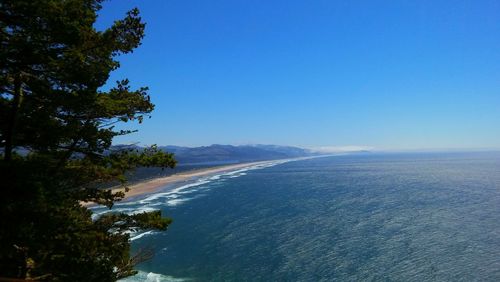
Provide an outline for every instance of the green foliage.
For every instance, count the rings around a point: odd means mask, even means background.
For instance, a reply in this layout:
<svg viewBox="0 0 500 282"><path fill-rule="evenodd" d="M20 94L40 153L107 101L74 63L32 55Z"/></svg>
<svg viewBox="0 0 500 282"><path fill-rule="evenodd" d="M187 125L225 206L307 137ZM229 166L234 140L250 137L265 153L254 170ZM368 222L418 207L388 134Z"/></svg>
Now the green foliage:
<svg viewBox="0 0 500 282"><path fill-rule="evenodd" d="M111 72L119 67L117 56L131 52L140 45L145 26L142 22L137 9L132 10L106 30L98 32L93 26L101 5L101 0L1 0L0 6L0 147L3 153L0 160L1 182L0 213L0 277L57 281L111 281L134 274L133 267L138 257L131 257L128 230L153 229L165 230L171 221L157 212L129 215L112 213L93 221L90 212L81 202L94 202L112 207L114 202L123 198L123 194L100 188L103 184L118 181L126 186L124 173L139 166L174 167L176 163L172 154L162 152L154 146L142 151L128 149L114 150L110 147L114 137L133 132L114 129L115 123L135 121L141 122L154 109L145 87L133 90L126 79L117 82L115 86L106 91L102 90ZM16 154L16 150L28 151L22 155Z"/></svg>

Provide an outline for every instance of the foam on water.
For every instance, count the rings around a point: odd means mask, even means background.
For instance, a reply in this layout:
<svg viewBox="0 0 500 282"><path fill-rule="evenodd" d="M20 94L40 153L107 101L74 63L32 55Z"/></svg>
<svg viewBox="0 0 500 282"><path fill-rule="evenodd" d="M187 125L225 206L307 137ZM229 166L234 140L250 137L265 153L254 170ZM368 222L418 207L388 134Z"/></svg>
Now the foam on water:
<svg viewBox="0 0 500 282"><path fill-rule="evenodd" d="M130 241L133 241L141 238L147 235L150 235L156 233L153 231L147 231L145 232L136 234L138 235L132 236L131 235ZM132 234L134 234L133 232Z"/></svg>
<svg viewBox="0 0 500 282"><path fill-rule="evenodd" d="M185 198L183 199L176 199L168 200L166 203L166 205L171 206L176 206L188 201L194 198Z"/></svg>
<svg viewBox="0 0 500 282"><path fill-rule="evenodd" d="M117 281L122 282L133 282L137 281L146 282L176 282L189 281L192 279L184 278L178 278L170 276L155 273L151 272L146 272L140 271L134 276L128 277Z"/></svg>

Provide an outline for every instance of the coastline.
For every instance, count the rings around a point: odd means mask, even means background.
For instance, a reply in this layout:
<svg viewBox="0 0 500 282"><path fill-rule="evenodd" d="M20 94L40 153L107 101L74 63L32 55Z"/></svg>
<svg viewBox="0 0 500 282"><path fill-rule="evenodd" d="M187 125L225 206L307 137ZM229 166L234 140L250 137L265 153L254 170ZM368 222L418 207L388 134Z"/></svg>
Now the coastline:
<svg viewBox="0 0 500 282"><path fill-rule="evenodd" d="M257 165L262 165L280 161L285 161L296 160L297 158L292 159L283 159L260 161L218 166L193 170L179 173L167 176L144 181L128 186L129 190L127 193L123 187L110 189L114 192L124 192L125 196L122 201L133 197L155 193L156 192L167 185L179 184L184 182L193 180L195 178L213 175L214 174L229 172ZM82 206L90 207L98 204L92 202L81 202Z"/></svg>

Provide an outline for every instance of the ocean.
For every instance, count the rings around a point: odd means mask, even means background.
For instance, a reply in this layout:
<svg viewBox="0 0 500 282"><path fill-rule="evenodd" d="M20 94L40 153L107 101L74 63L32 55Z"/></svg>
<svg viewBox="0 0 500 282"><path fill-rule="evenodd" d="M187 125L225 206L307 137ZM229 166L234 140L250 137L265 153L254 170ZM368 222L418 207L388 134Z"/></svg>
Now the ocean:
<svg viewBox="0 0 500 282"><path fill-rule="evenodd" d="M160 209L174 221L166 232L145 232L132 235L132 250L153 249L155 254L153 258L138 265L139 274L121 281L428 281L500 281L500 153L483 152L479 153L424 153L344 155L293 161L279 161L224 174L201 178L180 187L167 187L158 193L118 204L113 210L128 212ZM95 209L96 217L106 210Z"/></svg>

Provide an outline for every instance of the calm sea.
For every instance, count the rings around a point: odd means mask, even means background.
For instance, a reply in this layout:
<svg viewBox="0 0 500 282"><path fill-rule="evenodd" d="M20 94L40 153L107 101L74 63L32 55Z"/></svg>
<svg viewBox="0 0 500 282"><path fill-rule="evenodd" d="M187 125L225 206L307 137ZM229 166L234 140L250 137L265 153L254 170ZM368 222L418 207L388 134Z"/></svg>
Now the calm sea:
<svg viewBox="0 0 500 282"><path fill-rule="evenodd" d="M159 209L175 220L167 232L150 232L132 235L133 250L153 248L155 254L154 258L137 266L140 274L125 281L384 281L500 281L500 153L421 153L417 154L401 154L336 156L297 161L280 162L202 179L180 187L169 187L163 192L117 205L115 209L126 212ZM104 210L96 209L96 215Z"/></svg>

